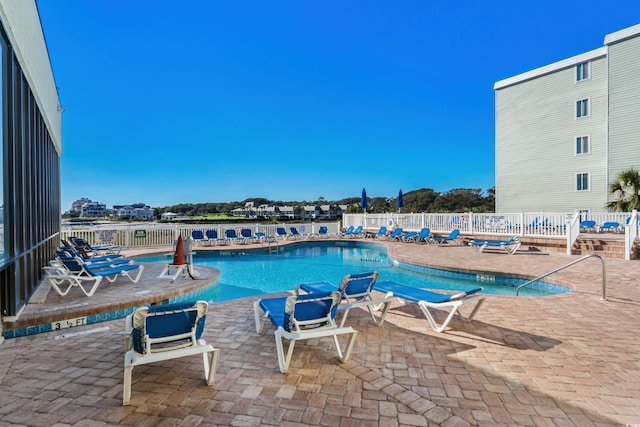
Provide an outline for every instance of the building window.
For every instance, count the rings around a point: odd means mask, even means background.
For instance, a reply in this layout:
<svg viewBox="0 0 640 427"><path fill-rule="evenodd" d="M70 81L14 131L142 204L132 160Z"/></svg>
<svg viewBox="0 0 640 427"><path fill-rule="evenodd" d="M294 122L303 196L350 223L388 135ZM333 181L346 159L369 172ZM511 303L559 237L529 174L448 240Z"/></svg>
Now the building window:
<svg viewBox="0 0 640 427"><path fill-rule="evenodd" d="M576 67L576 81L579 81L586 80L590 79L590 63L588 62L582 62L584 63L577 64Z"/></svg>
<svg viewBox="0 0 640 427"><path fill-rule="evenodd" d="M576 137L575 152L576 155L590 154L590 140L589 136L578 136L580 137Z"/></svg>
<svg viewBox="0 0 640 427"><path fill-rule="evenodd" d="M585 99L577 101L576 102L576 118L586 117L589 116L589 99Z"/></svg>
<svg viewBox="0 0 640 427"><path fill-rule="evenodd" d="M576 191L589 191L589 173L579 173L577 174L576 175Z"/></svg>

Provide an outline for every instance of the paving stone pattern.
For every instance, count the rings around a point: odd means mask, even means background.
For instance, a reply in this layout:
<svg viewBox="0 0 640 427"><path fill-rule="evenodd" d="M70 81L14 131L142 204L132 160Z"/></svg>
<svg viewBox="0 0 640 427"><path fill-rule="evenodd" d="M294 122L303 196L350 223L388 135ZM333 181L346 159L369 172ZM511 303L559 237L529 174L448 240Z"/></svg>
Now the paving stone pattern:
<svg viewBox="0 0 640 427"><path fill-rule="evenodd" d="M351 310L348 323L360 332L350 362L338 362L331 338L297 343L288 375L279 373L272 326L266 326L264 335L256 335L251 298L210 304L204 338L221 350L215 385L207 388L199 355L134 368L131 406L121 407L123 376L124 320L117 320L72 330L83 334L50 333L6 340L0 347L0 424L36 426L132 425L139 426L248 426L271 425L294 426L621 426L640 423L640 346L637 336L640 331L640 261L606 260L608 302L602 300L601 264L595 258L552 276L552 281L572 287L572 293L540 298L489 296L474 321L467 323L456 317L444 333L434 333L416 305L395 302L383 327L374 326L366 310ZM488 274L503 271L524 277L535 277L577 258L558 254L520 252L512 256L501 253L476 253L467 247L438 247L408 243L384 242L393 258L428 266L480 271Z"/></svg>

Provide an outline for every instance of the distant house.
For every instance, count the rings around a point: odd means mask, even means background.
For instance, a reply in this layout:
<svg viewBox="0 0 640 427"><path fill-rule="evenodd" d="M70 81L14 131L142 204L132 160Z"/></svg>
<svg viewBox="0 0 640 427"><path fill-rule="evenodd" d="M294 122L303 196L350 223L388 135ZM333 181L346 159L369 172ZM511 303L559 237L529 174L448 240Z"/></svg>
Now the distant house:
<svg viewBox="0 0 640 427"><path fill-rule="evenodd" d="M139 220L152 220L154 216L154 212L153 209L146 205L141 203L130 205L113 205L114 216L117 218L127 218Z"/></svg>
<svg viewBox="0 0 640 427"><path fill-rule="evenodd" d="M279 212L278 208L274 206L262 205L261 205L256 212L257 215L266 218L277 218L279 214Z"/></svg>
<svg viewBox="0 0 640 427"><path fill-rule="evenodd" d="M303 219L315 219L319 217L321 212L320 206L316 205L306 205L308 206L303 206Z"/></svg>
<svg viewBox="0 0 640 427"><path fill-rule="evenodd" d="M318 219L335 219L341 216L345 213L347 209L347 205L333 205L328 204L324 205L321 205L318 207L319 209L317 216Z"/></svg>
<svg viewBox="0 0 640 427"><path fill-rule="evenodd" d="M256 209L254 206L254 202L246 202L244 207L231 210L231 215L240 217L253 218L256 216Z"/></svg>
<svg viewBox="0 0 640 427"><path fill-rule="evenodd" d="M179 216L177 213L169 212L165 212L161 214L161 220L174 220Z"/></svg>
<svg viewBox="0 0 640 427"><path fill-rule="evenodd" d="M603 47L496 82L494 86L496 127L495 145L496 183L495 192L496 212L551 211L603 211L609 200L608 184L623 170L640 165L640 37L640 24L605 36Z"/></svg>
<svg viewBox="0 0 640 427"><path fill-rule="evenodd" d="M293 206L281 206L277 208L279 212L279 218L284 219L296 219L295 210Z"/></svg>
<svg viewBox="0 0 640 427"><path fill-rule="evenodd" d="M240 217L244 217L245 215L246 210L243 208L235 208L231 210L230 213L233 216Z"/></svg>
<svg viewBox="0 0 640 427"><path fill-rule="evenodd" d="M80 211L80 218L103 218L107 216L106 204L101 203L97 202L89 202L83 204Z"/></svg>
<svg viewBox="0 0 640 427"><path fill-rule="evenodd" d="M82 208L82 206L86 204L86 203L90 203L93 201L88 198L84 197L81 198L76 200L71 204L71 212L77 212L77 213L81 212Z"/></svg>

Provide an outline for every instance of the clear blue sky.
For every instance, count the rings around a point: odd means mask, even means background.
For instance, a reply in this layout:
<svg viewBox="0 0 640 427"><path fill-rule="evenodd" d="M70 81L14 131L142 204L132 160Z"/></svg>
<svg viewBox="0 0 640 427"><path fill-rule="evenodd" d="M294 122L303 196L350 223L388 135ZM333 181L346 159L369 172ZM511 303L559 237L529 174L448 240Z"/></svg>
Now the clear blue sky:
<svg viewBox="0 0 640 427"><path fill-rule="evenodd" d="M603 46L604 35L640 23L640 1L544 0L524 3L516 1L337 0L241 1L185 0L37 0L38 7L63 108L62 209L68 210L72 201L84 197L111 205L142 202L157 207L181 203L232 201L255 197L288 201L359 197L363 186L370 197L395 197L401 187L406 192L423 187L443 192L458 187L487 189L494 186L494 82Z"/></svg>

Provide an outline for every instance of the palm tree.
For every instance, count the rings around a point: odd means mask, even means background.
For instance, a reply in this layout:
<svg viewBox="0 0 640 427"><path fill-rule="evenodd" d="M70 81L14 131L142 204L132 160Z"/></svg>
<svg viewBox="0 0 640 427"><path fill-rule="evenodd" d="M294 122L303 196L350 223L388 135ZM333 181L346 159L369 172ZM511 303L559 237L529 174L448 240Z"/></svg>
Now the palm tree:
<svg viewBox="0 0 640 427"><path fill-rule="evenodd" d="M609 202L606 207L611 211L630 212L635 209L640 209L640 172L632 167L631 168L620 172L617 176L615 181L610 183L609 188L611 193L618 196L617 200Z"/></svg>

